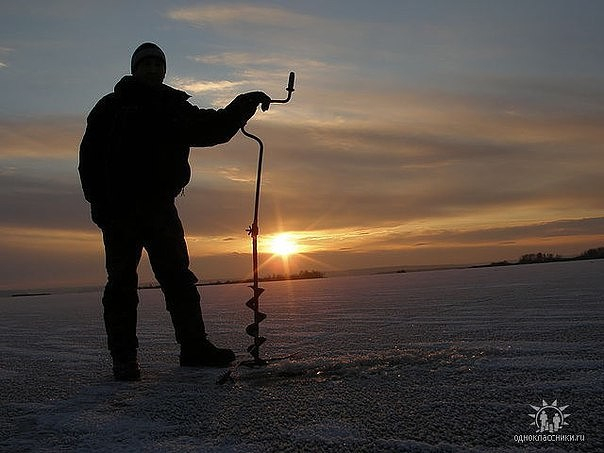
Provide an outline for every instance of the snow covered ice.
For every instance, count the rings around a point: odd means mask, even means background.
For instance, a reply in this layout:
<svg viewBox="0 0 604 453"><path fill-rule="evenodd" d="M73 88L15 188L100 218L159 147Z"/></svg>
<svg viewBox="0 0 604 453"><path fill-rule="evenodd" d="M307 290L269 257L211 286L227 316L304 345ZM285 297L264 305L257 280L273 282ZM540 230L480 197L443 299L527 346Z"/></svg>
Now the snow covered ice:
<svg viewBox="0 0 604 453"><path fill-rule="evenodd" d="M278 451L501 451L601 451L604 443L603 404L604 260L266 283L260 306L269 316L260 326L267 339L261 355L268 357L295 356L258 370L238 369L233 383L215 385L224 370L178 368L178 350L160 290L142 290L139 323L140 355L144 380L136 383L113 382L105 343L99 293L65 294L0 299L0 380L1 386L0 451L60 451L255 452ZM212 342L244 352L251 339L243 331L251 319L251 311L244 306L252 291L244 285L202 287L204 314ZM543 401L566 406L567 422L555 435L583 435L575 439L517 442L518 436L537 435L530 415Z"/></svg>

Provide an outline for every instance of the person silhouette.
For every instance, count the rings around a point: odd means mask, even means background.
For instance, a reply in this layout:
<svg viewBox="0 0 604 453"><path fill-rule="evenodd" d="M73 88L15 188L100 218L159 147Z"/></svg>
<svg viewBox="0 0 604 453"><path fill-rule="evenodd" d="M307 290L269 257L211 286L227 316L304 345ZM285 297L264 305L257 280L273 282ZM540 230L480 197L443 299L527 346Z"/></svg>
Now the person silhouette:
<svg viewBox="0 0 604 453"><path fill-rule="evenodd" d="M561 418L557 411L553 417L553 428L554 432L557 432L560 428Z"/></svg>
<svg viewBox="0 0 604 453"><path fill-rule="evenodd" d="M189 257L183 229L174 201L191 179L191 170L188 160L191 146L206 147L228 142L255 113L259 104L266 111L271 100L264 92L256 91L239 95L223 109L201 109L188 101L190 95L163 83L166 73L166 57L161 48L152 42L140 44L131 57L131 74L120 79L112 92L101 98L89 113L86 128L80 145L78 170L85 199L90 203L92 221L100 228L104 244L107 279L102 298L104 324L113 364L113 375L116 380L134 381L140 379L141 373L137 352L139 344L136 332L138 299L138 279L137 270L143 248L147 253L155 276L161 287L179 345L181 366L227 366L236 358L233 350L216 347L208 340L201 309L201 298L196 286L198 279L189 268Z"/></svg>
<svg viewBox="0 0 604 453"><path fill-rule="evenodd" d="M546 410L543 410L540 415L540 432L543 432L547 430L548 428L548 416L545 411Z"/></svg>

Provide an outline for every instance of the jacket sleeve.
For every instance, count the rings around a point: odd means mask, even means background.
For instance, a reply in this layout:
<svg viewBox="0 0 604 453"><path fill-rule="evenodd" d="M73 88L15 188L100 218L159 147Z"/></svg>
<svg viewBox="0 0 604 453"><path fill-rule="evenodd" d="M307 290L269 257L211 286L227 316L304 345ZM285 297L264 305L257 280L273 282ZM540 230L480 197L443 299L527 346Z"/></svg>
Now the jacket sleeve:
<svg viewBox="0 0 604 453"><path fill-rule="evenodd" d="M252 105L248 102L245 102L245 95L239 95L225 108L216 110L212 109L201 109L187 102L188 108L186 131L187 139L189 146L200 147L212 146L228 142L238 131L255 113L257 104Z"/></svg>
<svg viewBox="0 0 604 453"><path fill-rule="evenodd" d="M88 116L86 129L79 150L79 161L78 170L85 199L91 203L103 203L106 197L107 171L106 159L111 135L111 130L114 126L114 117L112 97L108 94L97 103Z"/></svg>

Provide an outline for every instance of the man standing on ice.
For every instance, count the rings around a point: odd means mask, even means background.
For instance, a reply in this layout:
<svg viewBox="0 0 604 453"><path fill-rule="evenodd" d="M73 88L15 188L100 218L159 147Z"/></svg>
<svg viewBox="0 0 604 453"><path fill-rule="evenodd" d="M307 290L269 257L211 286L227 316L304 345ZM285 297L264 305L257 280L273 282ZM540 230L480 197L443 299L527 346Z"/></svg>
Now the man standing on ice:
<svg viewBox="0 0 604 453"><path fill-rule="evenodd" d="M138 340L136 334L138 297L137 290L138 282L137 269L143 248L147 251L154 274L161 286L180 347L180 366L226 366L236 358L232 350L217 348L207 338L202 316L199 293L196 287L198 280L189 267L189 258L183 230L174 202L175 198L189 182L191 174L188 158L190 146L210 146L228 142L256 111L258 104L267 109L270 98L260 91L238 95L224 110L200 109L188 102L190 95L163 84L166 71L166 59L162 50L154 43L144 43L134 51L131 61L131 75L125 76L117 83L113 92L102 98L89 114L85 133L80 148L78 168L85 198L90 203L92 219L102 231L106 259L107 281L103 296L104 320L115 380L140 380L140 368L137 357Z"/></svg>

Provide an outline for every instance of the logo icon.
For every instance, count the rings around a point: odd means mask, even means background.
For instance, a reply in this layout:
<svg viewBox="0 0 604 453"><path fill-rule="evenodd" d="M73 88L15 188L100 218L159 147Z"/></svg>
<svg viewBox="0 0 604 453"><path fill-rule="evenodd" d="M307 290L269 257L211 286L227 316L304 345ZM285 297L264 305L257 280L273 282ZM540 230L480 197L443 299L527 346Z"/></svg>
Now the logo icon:
<svg viewBox="0 0 604 453"><path fill-rule="evenodd" d="M541 406L536 406L530 405L531 408L537 412L532 414L528 414L533 420L530 426L536 426L537 428L536 433L542 433L546 432L551 433L558 432L564 426L568 425L566 419L571 415L563 411L568 408L568 405L560 407L558 404L557 400L550 404L549 405L544 399Z"/></svg>

